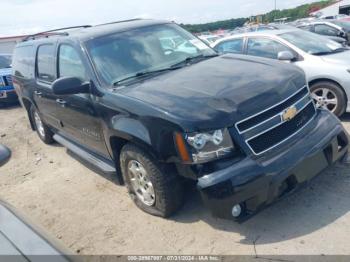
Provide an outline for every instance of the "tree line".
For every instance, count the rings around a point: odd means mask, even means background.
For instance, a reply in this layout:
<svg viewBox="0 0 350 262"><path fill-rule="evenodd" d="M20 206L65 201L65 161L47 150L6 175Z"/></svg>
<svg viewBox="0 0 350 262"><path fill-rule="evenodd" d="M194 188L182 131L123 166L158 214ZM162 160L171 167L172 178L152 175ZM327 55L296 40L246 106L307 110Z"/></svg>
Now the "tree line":
<svg viewBox="0 0 350 262"><path fill-rule="evenodd" d="M325 0L299 6L295 8L280 10L274 10L261 16L264 23L272 22L276 19L289 17L291 21L302 18L308 17L310 13L316 11L325 7L333 3L335 0ZM251 20L251 18L236 18L232 19L200 24L181 24L184 28L194 33L209 31L213 31L221 29L225 30L243 26L247 22Z"/></svg>

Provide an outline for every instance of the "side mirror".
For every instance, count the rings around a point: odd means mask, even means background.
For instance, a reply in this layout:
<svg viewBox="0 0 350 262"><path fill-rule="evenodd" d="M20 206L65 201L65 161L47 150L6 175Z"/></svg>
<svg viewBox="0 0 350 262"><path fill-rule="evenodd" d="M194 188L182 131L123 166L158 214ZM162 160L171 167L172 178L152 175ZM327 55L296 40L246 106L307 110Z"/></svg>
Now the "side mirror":
<svg viewBox="0 0 350 262"><path fill-rule="evenodd" d="M54 94L59 95L66 95L84 93L88 93L90 88L90 83L86 82L84 82L80 79L76 77L63 77L54 81L52 85L52 89Z"/></svg>
<svg viewBox="0 0 350 262"><path fill-rule="evenodd" d="M343 31L339 31L338 34L339 37L345 37L346 35L347 34Z"/></svg>
<svg viewBox="0 0 350 262"><path fill-rule="evenodd" d="M282 51L278 53L278 60L283 61L291 61L295 59L295 57L292 52L288 51Z"/></svg>
<svg viewBox="0 0 350 262"><path fill-rule="evenodd" d="M11 151L6 147L0 144L0 166L2 166L7 163L11 156Z"/></svg>

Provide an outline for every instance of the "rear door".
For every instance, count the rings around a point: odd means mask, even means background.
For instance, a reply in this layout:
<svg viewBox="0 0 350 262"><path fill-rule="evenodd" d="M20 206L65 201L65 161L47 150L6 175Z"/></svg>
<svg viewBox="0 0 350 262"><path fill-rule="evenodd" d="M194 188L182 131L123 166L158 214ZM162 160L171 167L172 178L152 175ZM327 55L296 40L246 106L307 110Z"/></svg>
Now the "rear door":
<svg viewBox="0 0 350 262"><path fill-rule="evenodd" d="M56 44L54 43L50 43L48 44L42 44L38 46L36 54L36 59L35 68L36 66L35 88L33 97L40 112L44 121L51 126L59 129L63 127L62 126L59 120L57 115L57 111L58 107L56 102L56 98L52 91L51 84L56 78L56 62L55 58Z"/></svg>
<svg viewBox="0 0 350 262"><path fill-rule="evenodd" d="M296 55L295 52L288 47L281 43L273 39L272 39L265 37L252 37L248 38L246 50L247 55L249 55L268 58L274 59L278 59L278 53L284 51L288 51Z"/></svg>
<svg viewBox="0 0 350 262"><path fill-rule="evenodd" d="M63 126L64 135L84 146L90 150L108 157L109 155L104 140L102 128L102 124L94 104L95 97L90 94L76 94L72 95L68 95L56 96L56 102L60 109L58 111L58 117ZM57 72L58 78L65 77L77 77L84 81L90 81L87 64L78 49L74 45L67 43L62 43L58 45L57 60Z"/></svg>

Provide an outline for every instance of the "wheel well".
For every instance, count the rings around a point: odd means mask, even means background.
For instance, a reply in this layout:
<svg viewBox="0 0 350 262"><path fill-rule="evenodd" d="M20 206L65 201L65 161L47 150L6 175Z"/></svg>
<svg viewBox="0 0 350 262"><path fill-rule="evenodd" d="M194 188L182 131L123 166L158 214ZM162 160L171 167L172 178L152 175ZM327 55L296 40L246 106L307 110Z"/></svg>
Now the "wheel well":
<svg viewBox="0 0 350 262"><path fill-rule="evenodd" d="M348 99L347 95L343 87L337 82L333 80L325 78L321 78L323 79L315 79L309 82L309 85L310 87L315 84L321 82L329 82L334 84L338 86L343 92L345 96L346 102L347 105Z"/></svg>
<svg viewBox="0 0 350 262"><path fill-rule="evenodd" d="M111 137L110 139L110 143L113 154L113 155L115 162L117 172L117 176L118 182L122 185L124 184L124 180L122 174L121 175L120 158L120 153L123 146L129 142L128 140L118 137Z"/></svg>
<svg viewBox="0 0 350 262"><path fill-rule="evenodd" d="M124 182L121 171L120 162L120 154L123 147L128 143L130 143L138 147L148 153L152 158L157 159L155 152L149 147L145 144L142 143L142 141L132 140L130 140L116 136L112 136L110 139L110 144L114 159L116 167L118 182L120 182L120 184L124 184Z"/></svg>
<svg viewBox="0 0 350 262"><path fill-rule="evenodd" d="M23 105L25 108L27 112L30 123L32 130L35 130L35 128L32 117L30 111L31 105L32 107L32 102L29 100L25 98L23 98L22 101Z"/></svg>

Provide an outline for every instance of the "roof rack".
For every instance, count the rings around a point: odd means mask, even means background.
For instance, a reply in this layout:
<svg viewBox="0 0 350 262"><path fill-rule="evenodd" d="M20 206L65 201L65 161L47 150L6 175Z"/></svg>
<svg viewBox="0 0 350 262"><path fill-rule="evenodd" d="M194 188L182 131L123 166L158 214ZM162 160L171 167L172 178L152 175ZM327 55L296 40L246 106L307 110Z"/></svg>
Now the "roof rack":
<svg viewBox="0 0 350 262"><path fill-rule="evenodd" d="M86 28L93 27L90 25L84 25L80 26L76 26L60 28L46 31L37 33L32 35L30 35L26 37L21 41L25 42L23 41L33 40L37 38L35 37L48 37L54 35L60 35L65 36L69 35L68 32L58 32L56 31L61 31L65 30L81 28Z"/></svg>
<svg viewBox="0 0 350 262"><path fill-rule="evenodd" d="M101 26L113 24L127 22L129 22L141 20L146 20L142 18L133 18L135 19L131 19L125 20L117 21L105 23L99 24L94 26Z"/></svg>

